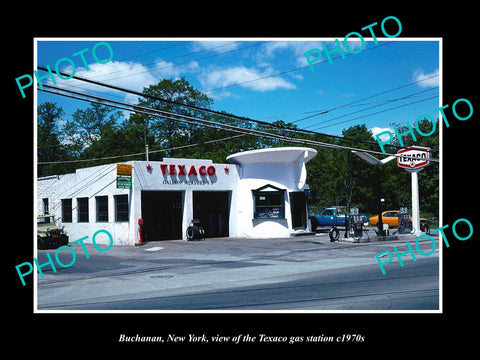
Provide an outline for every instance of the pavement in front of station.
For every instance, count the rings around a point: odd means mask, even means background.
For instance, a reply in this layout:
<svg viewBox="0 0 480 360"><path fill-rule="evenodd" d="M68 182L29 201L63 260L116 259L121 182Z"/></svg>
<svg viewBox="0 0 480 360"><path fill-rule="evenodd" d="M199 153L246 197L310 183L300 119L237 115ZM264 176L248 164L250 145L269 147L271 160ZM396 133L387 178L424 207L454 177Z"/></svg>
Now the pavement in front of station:
<svg viewBox="0 0 480 360"><path fill-rule="evenodd" d="M417 256L417 261L413 262L410 255L403 255L404 268L396 259L385 266L386 275L382 274L375 255L387 251L392 252L395 245L400 253L408 250L405 240L359 243L353 243L348 241L330 242L327 232L314 235L277 239L251 239L217 238L195 241L176 240L151 242L141 246L115 246L101 253L90 244L85 244L90 256L86 258L80 244L74 244L72 248L76 254L76 260L72 267L66 268L57 267L57 273L49 267L43 267L44 277L37 276L37 310L114 309L163 309L160 304L148 299L162 299L186 296L192 298L197 294L209 294L236 289L273 287L309 279L317 283L320 275L335 278L336 274L350 274L368 268L369 276L378 284L393 274L407 274L406 268L410 267L408 275L428 259L438 262L439 252L438 235L436 239L436 250L429 257ZM417 243L424 254L432 250L432 242L425 238ZM39 250L37 255L40 265L48 260L45 253L49 252L53 259L55 250ZM70 252L65 250L59 254L60 260L67 265L72 259ZM255 304L246 304L246 308L255 308ZM289 309L298 305L292 300ZM185 304L187 310L196 304ZM144 302L144 305L135 305L135 301ZM172 303L168 308L177 308ZM308 304L308 298L301 300ZM214 308L222 308L220 303ZM231 300L233 309L235 301Z"/></svg>

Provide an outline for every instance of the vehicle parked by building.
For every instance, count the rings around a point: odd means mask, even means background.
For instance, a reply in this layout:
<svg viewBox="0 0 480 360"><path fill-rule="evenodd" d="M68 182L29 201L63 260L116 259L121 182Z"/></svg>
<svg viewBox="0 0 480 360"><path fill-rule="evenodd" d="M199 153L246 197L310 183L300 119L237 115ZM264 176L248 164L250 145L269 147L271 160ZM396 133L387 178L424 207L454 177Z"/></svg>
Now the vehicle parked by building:
<svg viewBox="0 0 480 360"><path fill-rule="evenodd" d="M311 223L312 227L312 231L319 227L327 226L331 227L346 226L347 214L340 214L336 207L329 207L324 209L323 209L319 215L315 215L309 216ZM364 223L367 221L365 213L360 215Z"/></svg>
<svg viewBox="0 0 480 360"><path fill-rule="evenodd" d="M56 225L55 219L54 215L50 214L46 214L37 217L37 249L48 249L57 248L64 245L68 245L69 240L69 236L65 232L63 227L61 228Z"/></svg>
<svg viewBox="0 0 480 360"><path fill-rule="evenodd" d="M382 223L387 224L391 227L399 227L399 216L400 210L388 210L382 212ZM429 233L430 229L427 218L420 218L420 230L424 232ZM372 226L376 226L378 222L378 215L369 218L369 222L370 222ZM412 221L412 217L410 217L410 221Z"/></svg>

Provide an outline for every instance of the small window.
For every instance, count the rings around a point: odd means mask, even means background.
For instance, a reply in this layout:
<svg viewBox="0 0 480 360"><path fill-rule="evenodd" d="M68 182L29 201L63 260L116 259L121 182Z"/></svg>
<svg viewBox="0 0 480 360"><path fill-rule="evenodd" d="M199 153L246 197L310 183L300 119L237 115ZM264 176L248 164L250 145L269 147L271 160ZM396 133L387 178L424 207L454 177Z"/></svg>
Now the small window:
<svg viewBox="0 0 480 360"><path fill-rule="evenodd" d="M128 195L116 195L114 196L115 204L115 221L120 222L128 221L129 219Z"/></svg>
<svg viewBox="0 0 480 360"><path fill-rule="evenodd" d="M89 213L88 198L77 198L77 207L78 211L77 222L89 222Z"/></svg>
<svg viewBox="0 0 480 360"><path fill-rule="evenodd" d="M48 198L44 198L42 199L43 205L43 213L44 215L49 213L49 200Z"/></svg>
<svg viewBox="0 0 480 360"><path fill-rule="evenodd" d="M285 218L284 191L271 186L267 186L254 191L255 201L255 208L254 219L281 219Z"/></svg>
<svg viewBox="0 0 480 360"><path fill-rule="evenodd" d="M96 199L96 222L108 222L108 196L97 196Z"/></svg>
<svg viewBox="0 0 480 360"><path fill-rule="evenodd" d="M62 222L67 223L67 222L71 223L72 221L72 199L63 199L61 200L62 208Z"/></svg>

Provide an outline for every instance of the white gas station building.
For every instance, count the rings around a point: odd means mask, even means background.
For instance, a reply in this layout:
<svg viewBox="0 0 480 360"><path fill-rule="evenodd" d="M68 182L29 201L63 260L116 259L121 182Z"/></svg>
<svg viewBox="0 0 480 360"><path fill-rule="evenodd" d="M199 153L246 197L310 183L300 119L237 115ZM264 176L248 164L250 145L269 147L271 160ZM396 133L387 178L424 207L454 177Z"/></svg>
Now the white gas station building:
<svg viewBox="0 0 480 360"><path fill-rule="evenodd" d="M193 159L165 158L161 161L129 161L79 169L73 174L49 176L37 179L37 215L48 213L54 214L58 223L65 227L72 242L102 229L107 230L112 235L115 245L134 245L139 243L139 219L143 219L143 233L147 241L179 239L186 239L186 231L193 219L198 219L208 237L255 238L283 238L299 232L310 231L307 206L308 186L306 182L307 176L305 164L317 154L316 150L303 147L281 147L240 152L228 156L225 164L214 164L211 160ZM92 242L90 236L85 242ZM95 241L101 243L100 238Z"/></svg>

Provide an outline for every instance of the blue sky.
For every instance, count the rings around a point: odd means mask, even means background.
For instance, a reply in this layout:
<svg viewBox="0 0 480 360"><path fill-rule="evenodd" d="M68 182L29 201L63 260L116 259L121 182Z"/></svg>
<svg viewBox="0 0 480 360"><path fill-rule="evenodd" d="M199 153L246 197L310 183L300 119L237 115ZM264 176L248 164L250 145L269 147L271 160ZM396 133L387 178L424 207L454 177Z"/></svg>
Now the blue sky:
<svg viewBox="0 0 480 360"><path fill-rule="evenodd" d="M324 53L312 72L304 55L306 51L326 45L328 49L333 49L335 39L308 39L292 38L271 40L258 38L240 39L236 38L194 39L94 39L87 41L72 39L53 40L47 38L37 39L37 64L54 68L58 59L69 58L76 64L76 75L138 91L165 78L174 79L182 77L214 100L212 109L260 120L271 121L282 120L295 123L298 127L339 136L344 129L357 124L364 124L375 131L391 128L396 124L413 123L419 115L428 114L438 118L439 90L440 45L438 39L399 39L379 38L378 44L365 37L365 48L360 51L360 41L349 42L351 48L359 53L351 54L344 50L346 56L342 60L339 51L332 53L333 61L329 64ZM56 77L57 85L133 103L137 97L86 84L73 79L63 80ZM38 91L37 104L51 100L64 108L66 120L78 108L86 108L88 103ZM92 55L92 47L100 41L108 42L113 51L112 60L105 64L97 64ZM71 55L86 48L84 55L89 67L87 72L80 57ZM98 58L104 59L109 55L105 46L98 46ZM68 61L62 61L59 70L70 71Z"/></svg>

